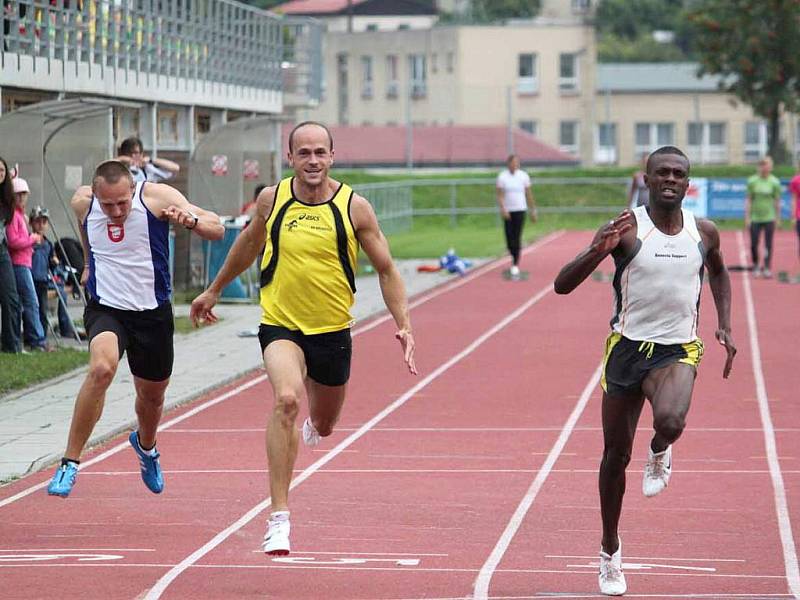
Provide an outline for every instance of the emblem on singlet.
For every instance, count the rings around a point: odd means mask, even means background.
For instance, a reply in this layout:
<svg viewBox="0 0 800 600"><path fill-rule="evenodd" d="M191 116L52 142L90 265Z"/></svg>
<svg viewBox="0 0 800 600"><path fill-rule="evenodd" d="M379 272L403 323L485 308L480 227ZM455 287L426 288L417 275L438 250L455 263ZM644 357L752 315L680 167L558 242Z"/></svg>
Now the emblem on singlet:
<svg viewBox="0 0 800 600"><path fill-rule="evenodd" d="M107 234L110 241L117 243L121 242L124 238L125 233L124 230L124 224L119 224L107 223Z"/></svg>

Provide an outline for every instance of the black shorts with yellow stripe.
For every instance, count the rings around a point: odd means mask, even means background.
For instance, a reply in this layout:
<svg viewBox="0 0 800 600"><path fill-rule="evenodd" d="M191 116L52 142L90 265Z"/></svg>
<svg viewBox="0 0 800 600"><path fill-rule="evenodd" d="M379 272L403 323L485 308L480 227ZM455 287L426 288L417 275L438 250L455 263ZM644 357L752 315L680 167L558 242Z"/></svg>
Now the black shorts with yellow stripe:
<svg viewBox="0 0 800 600"><path fill-rule="evenodd" d="M604 391L613 396L638 395L642 393L641 384L650 371L662 368L676 362L687 364L695 368L699 365L704 351L703 341L698 338L685 344L660 344L652 342L631 340L613 331L607 338L601 380L601 385Z"/></svg>

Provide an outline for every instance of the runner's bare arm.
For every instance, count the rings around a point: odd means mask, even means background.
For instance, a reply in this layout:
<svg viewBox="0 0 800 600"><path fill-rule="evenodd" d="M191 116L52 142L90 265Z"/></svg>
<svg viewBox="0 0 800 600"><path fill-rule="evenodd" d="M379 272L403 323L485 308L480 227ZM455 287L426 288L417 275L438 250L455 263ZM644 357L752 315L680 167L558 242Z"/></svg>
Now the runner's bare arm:
<svg viewBox="0 0 800 600"><path fill-rule="evenodd" d="M708 271L708 279L716 307L718 318L718 327L715 334L717 340L725 348L727 355L726 361L723 371L723 377L727 378L731 370L733 361L737 351L731 333L731 291L730 278L721 253L719 233L713 222L705 219L698 219L697 223L706 252L705 264Z"/></svg>
<svg viewBox="0 0 800 600"><path fill-rule="evenodd" d="M591 244L574 259L562 268L554 282L554 291L559 294L568 294L584 281L608 255L615 251L621 244L627 246L625 242L625 235L632 231L635 221L633 214L628 210L624 210L619 216L605 224L598 230Z"/></svg>
<svg viewBox="0 0 800 600"><path fill-rule="evenodd" d="M216 303L223 289L236 277L247 269L257 258L266 241L266 223L271 213L274 201L276 186L263 189L256 200L256 211L250 223L237 238L231 248L219 272L210 286L191 303L190 318L196 326L199 321L206 320L214 323L217 318L212 309Z"/></svg>
<svg viewBox="0 0 800 600"><path fill-rule="evenodd" d="M85 285L88 279L90 266L89 257L89 247L88 242L83 224L90 208L92 196L92 190L90 186L81 186L75 192L71 200L71 206L76 217L80 234L83 252L84 264L84 268L80 278L81 285Z"/></svg>
<svg viewBox="0 0 800 600"><path fill-rule="evenodd" d="M396 336L401 343L404 353L404 359L411 373L417 374L414 356L415 346L410 320L407 297L403 281L392 259L387 241L380 228L375 214L370 204L361 196L354 194L350 208L352 220L358 241L378 274L380 286L384 301L395 321L398 329Z"/></svg>
<svg viewBox="0 0 800 600"><path fill-rule="evenodd" d="M181 192L171 186L163 184L148 183L144 185L143 196L145 202L155 215L191 230L203 238L209 240L220 240L224 235L224 228L220 222L219 216L214 212L200 208L188 202Z"/></svg>

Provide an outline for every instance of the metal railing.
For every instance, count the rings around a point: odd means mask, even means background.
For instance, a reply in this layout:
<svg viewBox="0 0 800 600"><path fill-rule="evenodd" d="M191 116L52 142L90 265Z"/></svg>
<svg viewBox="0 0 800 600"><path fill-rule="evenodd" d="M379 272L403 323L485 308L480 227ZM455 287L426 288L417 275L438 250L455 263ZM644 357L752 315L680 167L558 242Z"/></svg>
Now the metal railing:
<svg viewBox="0 0 800 600"><path fill-rule="evenodd" d="M461 179L422 179L354 185L354 189L370 201L383 228L388 233L411 229L414 217L431 216L448 216L452 225L456 225L460 215L498 214L494 178L465 178ZM545 214L615 214L626 206L628 178L572 178L540 177L533 180L533 191L536 198L538 211ZM563 196L569 187L573 193L583 186L595 186L591 200L576 199L571 205L563 201Z"/></svg>
<svg viewBox="0 0 800 600"><path fill-rule="evenodd" d="M285 17L282 21L283 58L281 66L283 76L284 104L293 106L318 104L322 96L322 38L323 28L321 22L309 18Z"/></svg>
<svg viewBox="0 0 800 600"><path fill-rule="evenodd" d="M321 24L311 19L288 19L229 0L14 0L4 0L3 5L3 26L0 32L0 53L5 64L9 54L15 55L19 63L22 56L47 59L47 69L53 59L69 63L78 73L79 65L87 65L89 70L115 68L150 74L275 90L283 89L287 66L302 74L302 92L318 101L321 70Z"/></svg>

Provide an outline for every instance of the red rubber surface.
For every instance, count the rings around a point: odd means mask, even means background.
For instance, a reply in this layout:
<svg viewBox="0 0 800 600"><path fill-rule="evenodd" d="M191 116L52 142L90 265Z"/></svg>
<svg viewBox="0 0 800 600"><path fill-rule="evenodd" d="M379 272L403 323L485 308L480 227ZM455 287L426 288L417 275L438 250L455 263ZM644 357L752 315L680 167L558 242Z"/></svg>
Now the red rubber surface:
<svg viewBox="0 0 800 600"><path fill-rule="evenodd" d="M444 291L412 311L421 375L415 378L405 373L390 321L354 337L354 365L348 398L338 429L316 449L300 448L296 476L332 451L336 456L292 490L292 555L272 560L259 551L268 509L196 558L164 588L162 598L398 599L471 597L479 574L557 439L600 361L611 312L611 285L589 280L567 298L549 292L510 323L457 360L460 352L539 292L549 288L558 269L591 239L588 233L570 233L549 241L523 259L532 276L522 283L502 280L502 264L450 291ZM128 448L80 471L74 492L67 500L48 497L42 489L0 508L0 595L4 598L144 598L164 575L267 498L264 427L271 404L269 382L261 382L162 431L158 437L167 487L161 496L151 495L141 483L134 454ZM630 597L790 598L756 392L741 273L733 273L733 329L739 352L730 381L720 378L725 352L713 341L716 318L710 291L705 288L700 325L706 348L686 432L674 448L674 472L669 488L655 499L641 495L641 470L650 434L650 411L644 408L629 475L621 526ZM600 390L596 390L488 583L490 598L591 597L597 595L596 564L600 533L597 469L603 442L599 428ZM795 539L800 538L800 413L797 406L800 286L756 279L751 281L765 381ZM339 453L336 446L431 373L437 376ZM796 239L788 234L777 236L775 270L798 268ZM49 470L0 489L0 501L49 478ZM722 246L728 263L739 263L737 236L725 233ZM164 417L165 422L201 403L203 399Z"/></svg>

